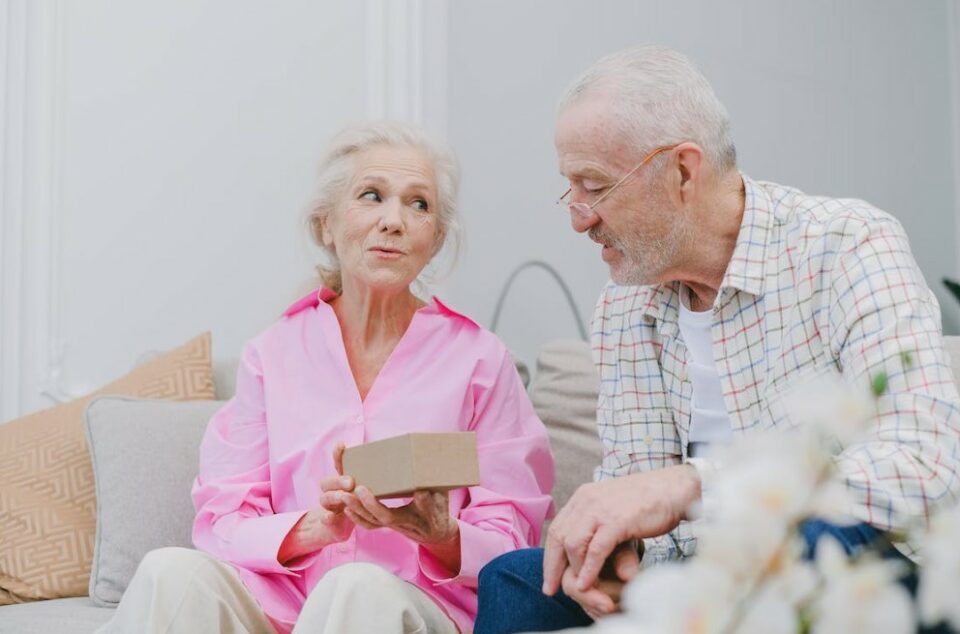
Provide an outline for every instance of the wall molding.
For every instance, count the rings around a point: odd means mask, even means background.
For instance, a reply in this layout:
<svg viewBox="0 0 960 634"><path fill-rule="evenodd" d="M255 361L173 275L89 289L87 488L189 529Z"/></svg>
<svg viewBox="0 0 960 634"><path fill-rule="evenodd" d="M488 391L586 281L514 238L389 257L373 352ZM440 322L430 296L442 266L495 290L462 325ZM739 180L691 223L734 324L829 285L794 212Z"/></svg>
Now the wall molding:
<svg viewBox="0 0 960 634"><path fill-rule="evenodd" d="M0 421L19 415L21 387L21 314L23 262L23 184L24 122L26 107L26 0L8 0L0 13L0 84L3 92L0 101L0 156L2 160L0 184L0 308L0 375Z"/></svg>
<svg viewBox="0 0 960 634"><path fill-rule="evenodd" d="M4 420L78 396L62 385L63 346L59 328L60 266L58 208L60 197L60 151L62 136L62 110L61 51L62 31L59 0L7 0L3 17L3 76L2 135L0 139L3 181L0 197L0 300L5 308L0 315L0 416Z"/></svg>
<svg viewBox="0 0 960 634"><path fill-rule="evenodd" d="M447 8L445 2L431 2L424 0L410 0L406 2L392 2L388 0L367 0L367 117L399 119L420 125L439 138L447 138Z"/></svg>

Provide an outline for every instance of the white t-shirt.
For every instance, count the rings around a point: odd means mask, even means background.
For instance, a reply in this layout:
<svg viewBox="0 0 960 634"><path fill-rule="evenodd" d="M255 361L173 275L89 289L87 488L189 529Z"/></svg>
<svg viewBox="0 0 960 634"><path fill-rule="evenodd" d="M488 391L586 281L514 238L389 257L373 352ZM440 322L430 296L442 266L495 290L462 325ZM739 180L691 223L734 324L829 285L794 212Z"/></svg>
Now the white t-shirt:
<svg viewBox="0 0 960 634"><path fill-rule="evenodd" d="M692 386L691 419L688 443L728 443L732 436L731 424L724 402L720 381L713 354L711 328L713 314L711 310L696 313L690 309L690 289L681 284L680 295L681 300L678 323L682 339L688 350L689 355L687 368Z"/></svg>

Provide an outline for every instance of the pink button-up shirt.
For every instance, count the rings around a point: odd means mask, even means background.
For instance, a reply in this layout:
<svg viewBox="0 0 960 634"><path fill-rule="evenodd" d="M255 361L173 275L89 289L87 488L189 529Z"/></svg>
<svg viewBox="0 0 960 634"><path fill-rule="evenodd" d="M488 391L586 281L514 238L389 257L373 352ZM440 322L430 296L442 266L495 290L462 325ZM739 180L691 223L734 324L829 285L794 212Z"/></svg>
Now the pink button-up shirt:
<svg viewBox="0 0 960 634"><path fill-rule="evenodd" d="M481 567L503 552L538 544L542 524L553 506L549 494L555 477L546 431L529 402L508 351L495 336L436 300L418 311L363 401L360 397L347 360L338 320L327 302L335 295L326 289L308 295L288 309L283 319L245 346L238 372L236 396L211 419L201 446L199 474L191 491L197 512L192 535L196 546L233 565L279 631L290 631L310 591L329 569L351 562L373 562L428 593L464 631L472 628L476 613L476 582ZM339 440L351 446L413 431L469 431L477 433L481 485L449 492L450 513L458 520L461 538L461 569L454 576L415 542L389 529L366 530L357 526L346 541L326 547L291 566L280 565L276 557L283 539L306 512L318 506L320 479L335 474L331 451ZM376 606L376 588L371 589L371 606ZM409 500L385 501L393 507Z"/></svg>

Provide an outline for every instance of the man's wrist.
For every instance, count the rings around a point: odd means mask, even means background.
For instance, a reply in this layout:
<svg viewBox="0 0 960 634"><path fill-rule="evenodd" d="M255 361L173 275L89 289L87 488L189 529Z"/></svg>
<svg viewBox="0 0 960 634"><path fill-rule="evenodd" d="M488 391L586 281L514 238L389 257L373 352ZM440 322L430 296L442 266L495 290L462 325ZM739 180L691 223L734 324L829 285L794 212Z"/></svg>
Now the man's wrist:
<svg viewBox="0 0 960 634"><path fill-rule="evenodd" d="M687 519L695 519L703 516L709 512L707 501L718 471L720 467L719 462L714 459L703 457L690 457L685 463L691 472L693 477L696 481L695 488L691 502L694 512L689 514L695 517Z"/></svg>

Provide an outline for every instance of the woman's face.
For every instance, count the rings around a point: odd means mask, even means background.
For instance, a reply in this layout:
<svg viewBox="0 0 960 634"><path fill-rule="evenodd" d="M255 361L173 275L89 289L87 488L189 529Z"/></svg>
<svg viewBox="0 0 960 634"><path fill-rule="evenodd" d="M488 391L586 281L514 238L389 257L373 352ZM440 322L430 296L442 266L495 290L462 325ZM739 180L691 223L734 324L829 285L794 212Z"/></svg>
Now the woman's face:
<svg viewBox="0 0 960 634"><path fill-rule="evenodd" d="M335 251L340 262L345 288L352 284L373 289L396 290L409 287L434 255L439 232L437 215L438 191L432 162L424 152L414 147L381 145L357 153L354 157L354 171L343 198L322 224L323 243Z"/></svg>

